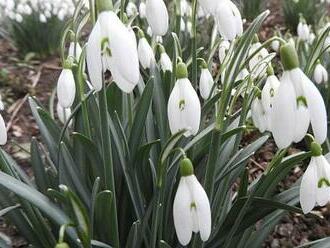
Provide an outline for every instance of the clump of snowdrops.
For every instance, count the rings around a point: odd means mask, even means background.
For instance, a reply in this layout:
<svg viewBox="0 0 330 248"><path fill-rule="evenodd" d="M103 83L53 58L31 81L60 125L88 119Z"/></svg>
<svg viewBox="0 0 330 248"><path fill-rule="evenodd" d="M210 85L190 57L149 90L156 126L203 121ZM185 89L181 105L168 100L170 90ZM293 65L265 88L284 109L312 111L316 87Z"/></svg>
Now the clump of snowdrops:
<svg viewBox="0 0 330 248"><path fill-rule="evenodd" d="M57 83L57 100L56 116L53 109L47 110L33 96L28 101L41 133L41 140L33 139L31 143L31 162L34 172L34 178L28 177L5 151L0 151L0 203L6 216L30 243L37 247L176 247L180 245L194 247L260 247L272 229L286 212L313 215L312 209L317 206L323 206L330 200L330 165L323 154L329 150L327 146L327 114L324 101L311 76L321 58L329 27L317 34L307 61L301 61L295 45L279 35L261 43L256 34L270 11L262 12L244 31L240 12L231 0L213 1L175 1L171 3L175 11L171 12L162 0L148 0L137 6L132 2L113 3L109 0L90 0L88 11L80 1L62 36L61 51L63 69ZM249 181L248 159L271 137L275 139L278 151L263 173L258 178ZM302 179L283 192L277 192L276 187L293 169L310 158L310 163ZM216 24L210 34L208 47L198 47L197 38L206 17ZM287 150L293 143L306 141L306 150L287 157ZM256 129L260 130L260 137L241 147L243 134ZM86 42L80 38L82 28L86 25L93 26ZM2 144L6 143L6 133L2 127L0 138ZM281 63L275 68L272 61L278 55Z"/></svg>
<svg viewBox="0 0 330 248"><path fill-rule="evenodd" d="M72 0L57 0L53 1L47 0L20 0L16 1L12 0L0 0L0 12L1 16L0 20L1 24L0 34L14 43L20 54L24 56L29 53L33 53L40 57L44 57L56 53L60 47L61 35L67 19L72 16L75 8L75 2Z"/></svg>

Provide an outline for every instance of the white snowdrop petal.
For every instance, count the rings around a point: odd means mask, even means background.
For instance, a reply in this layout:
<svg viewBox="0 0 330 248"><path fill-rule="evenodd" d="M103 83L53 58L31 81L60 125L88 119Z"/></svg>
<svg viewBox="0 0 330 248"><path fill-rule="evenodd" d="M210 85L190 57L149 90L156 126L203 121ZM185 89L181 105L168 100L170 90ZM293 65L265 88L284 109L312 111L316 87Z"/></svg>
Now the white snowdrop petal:
<svg viewBox="0 0 330 248"><path fill-rule="evenodd" d="M90 79L90 81L96 91L100 91L102 87L102 76L103 78L102 69L101 47L101 32L99 22L97 22L94 27L89 37L86 48L86 58L88 71Z"/></svg>
<svg viewBox="0 0 330 248"><path fill-rule="evenodd" d="M107 11L101 13L99 17L100 23L102 30L107 35L111 52L111 56L109 60L110 66L110 70L113 74L113 69L120 74L120 77L114 78L114 80L120 88L124 91L124 87L121 87L120 79L122 78L134 86L138 83L139 77L139 64L137 50L136 39L133 31L129 30L120 20L116 14L111 11Z"/></svg>
<svg viewBox="0 0 330 248"><path fill-rule="evenodd" d="M153 51L146 38L142 38L139 40L138 49L138 54L139 60L141 64L144 69L150 68L151 66L154 62L154 55Z"/></svg>
<svg viewBox="0 0 330 248"><path fill-rule="evenodd" d="M270 113L270 111L272 107L274 98L277 93L280 83L278 79L275 75L270 75L272 76L268 76L265 84L262 90L261 94L261 98L262 104L266 112Z"/></svg>
<svg viewBox="0 0 330 248"><path fill-rule="evenodd" d="M78 44L80 43L70 42L68 53L68 55L74 58L75 58L78 62L82 51L81 46Z"/></svg>
<svg viewBox="0 0 330 248"><path fill-rule="evenodd" d="M63 69L59 77L57 85L57 94L60 105L65 108L71 107L74 101L75 97L76 90L74 78L73 74L71 70L72 69Z"/></svg>
<svg viewBox="0 0 330 248"><path fill-rule="evenodd" d="M181 177L178 188L177 192L174 199L173 210L174 225L179 242L183 245L187 245L190 241L192 236L192 232L193 222L192 222L190 209L191 205L191 195L185 177Z"/></svg>
<svg viewBox="0 0 330 248"><path fill-rule="evenodd" d="M322 96L314 84L302 73L303 75L303 86L304 94L306 98L309 111L310 115L311 124L313 132L315 139L318 143L323 144L327 137L327 114L324 102Z"/></svg>
<svg viewBox="0 0 330 248"><path fill-rule="evenodd" d="M217 27L220 34L225 40L233 40L236 36L237 35L236 30L236 20L234 16L230 5L228 4L229 0L224 0L218 3L215 18L217 23Z"/></svg>
<svg viewBox="0 0 330 248"><path fill-rule="evenodd" d="M201 107L199 99L197 94L193 87L188 79L182 79L180 83L181 87L181 94L183 94L183 99L185 99L185 104L181 114L184 121L185 126L188 130L184 135L187 137L192 135L196 135L198 132L200 124L201 112Z"/></svg>
<svg viewBox="0 0 330 248"><path fill-rule="evenodd" d="M169 23L168 16L168 12L165 3L161 0L147 0L146 3L146 16L148 23L150 26L154 35L157 35L162 36L166 34L168 29L168 21Z"/></svg>
<svg viewBox="0 0 330 248"><path fill-rule="evenodd" d="M5 122L1 114L0 115L0 145L5 145L7 142L7 132Z"/></svg>
<svg viewBox="0 0 330 248"><path fill-rule="evenodd" d="M294 138L294 142L298 143L299 142L306 136L310 122L310 117L308 109L304 106L299 106L297 107L296 116L296 126Z"/></svg>
<svg viewBox="0 0 330 248"><path fill-rule="evenodd" d="M198 220L199 230L202 241L207 241L211 233L211 213L209 200L207 195L204 189L195 176L194 175L190 177L191 182L190 182L192 193L193 201L194 201L196 205L196 209Z"/></svg>
<svg viewBox="0 0 330 248"><path fill-rule="evenodd" d="M312 157L310 163L307 168L302 178L300 188L300 204L302 209L305 214L309 213L314 207L316 203L316 199L317 179L317 170L316 166L315 159L316 158Z"/></svg>
<svg viewBox="0 0 330 248"><path fill-rule="evenodd" d="M274 139L277 145L280 149L288 147L292 143L295 129L295 122L296 100L294 88L290 81L290 78L288 72L284 72L277 94L274 98L273 106L271 114L272 131Z"/></svg>
<svg viewBox="0 0 330 248"><path fill-rule="evenodd" d="M317 186L316 195L316 201L319 206L323 206L330 202L330 187L325 185L323 185L320 187L318 187L319 180L323 179L330 180L330 172L329 174L330 169L330 165L323 155L316 157L315 156L315 161L317 168L317 181L315 182Z"/></svg>
<svg viewBox="0 0 330 248"><path fill-rule="evenodd" d="M162 52L164 53L161 53L160 59L159 63L160 63L161 68L164 72L168 71L172 72L173 68L173 65L171 60L167 54L168 53Z"/></svg>
<svg viewBox="0 0 330 248"><path fill-rule="evenodd" d="M200 78L200 82L199 86L200 92L201 95L204 100L208 99L211 93L214 83L213 77L212 76L209 70L205 68L206 69L202 69Z"/></svg>

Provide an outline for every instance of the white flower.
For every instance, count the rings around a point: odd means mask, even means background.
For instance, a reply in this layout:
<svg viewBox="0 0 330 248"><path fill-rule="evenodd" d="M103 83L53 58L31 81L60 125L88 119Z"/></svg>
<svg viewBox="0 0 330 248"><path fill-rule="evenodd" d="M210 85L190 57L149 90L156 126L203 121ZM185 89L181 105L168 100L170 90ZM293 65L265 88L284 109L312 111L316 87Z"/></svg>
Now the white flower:
<svg viewBox="0 0 330 248"><path fill-rule="evenodd" d="M302 22L299 22L297 29L297 33L299 38L304 41L308 41L309 40L310 32L309 28L307 24Z"/></svg>
<svg viewBox="0 0 330 248"><path fill-rule="evenodd" d="M281 79L281 83L279 87L278 92L274 99L272 113L272 130L275 141L279 148L287 148L293 141L298 142L302 140L306 134L310 123L317 143L323 143L327 136L327 114L323 99L320 93L313 83L309 79L298 67L289 71L285 71Z"/></svg>
<svg viewBox="0 0 330 248"><path fill-rule="evenodd" d="M63 108L59 103L58 101L56 108L57 115L59 120L60 120L64 125L69 117L70 117L71 113L71 109L69 108ZM69 124L69 126L72 126L72 119Z"/></svg>
<svg viewBox="0 0 330 248"><path fill-rule="evenodd" d="M162 36L166 34L168 29L169 20L168 13L165 3L161 0L147 0L146 3L146 16L148 23L150 26L154 35L157 35Z"/></svg>
<svg viewBox="0 0 330 248"><path fill-rule="evenodd" d="M204 100L208 99L210 96L214 83L213 77L208 69L209 68L203 68L201 71L200 81L199 84L199 88L201 96Z"/></svg>
<svg viewBox="0 0 330 248"><path fill-rule="evenodd" d="M323 155L319 155L317 156L312 156L311 160L302 178L300 188L300 204L304 213L309 213L316 205L323 206L330 202L330 165Z"/></svg>
<svg viewBox="0 0 330 248"><path fill-rule="evenodd" d="M210 235L211 231L211 213L210 204L206 193L202 186L198 181L194 174L188 170L188 172L181 169L181 174L182 176L179 183L178 189L175 196L173 206L173 212L174 224L177 236L180 243L185 246L190 242L193 233L200 233L201 241L207 241ZM191 164L190 160L186 159L182 161L187 160ZM179 166L182 168L182 165ZM190 169L192 171L194 170Z"/></svg>
<svg viewBox="0 0 330 248"><path fill-rule="evenodd" d="M144 69L150 68L155 62L155 60L153 50L149 44L145 37L143 37L139 39L138 48L138 54L139 60L141 64Z"/></svg>
<svg viewBox="0 0 330 248"><path fill-rule="evenodd" d="M143 2L141 2L139 6L139 14L141 18L145 18L146 16L146 4Z"/></svg>
<svg viewBox="0 0 330 248"><path fill-rule="evenodd" d="M128 3L126 7L126 12L128 17L130 17L136 14L137 13L137 9L136 5L132 2L128 2Z"/></svg>
<svg viewBox="0 0 330 248"><path fill-rule="evenodd" d="M0 145L5 145L7 142L7 132L5 123L3 118L1 114L0 115Z"/></svg>
<svg viewBox="0 0 330 248"><path fill-rule="evenodd" d="M228 51L230 47L230 43L226 40L225 40L221 42L219 46L219 59L221 63L223 63L226 56L227 52Z"/></svg>
<svg viewBox="0 0 330 248"><path fill-rule="evenodd" d="M262 48L258 53L249 60L249 68L252 73L252 76L255 78L260 78L264 76L267 70L268 65L267 62L271 62L266 59L269 54L267 50L264 48ZM258 50L262 46L260 42L258 42L253 44L252 44L250 49L249 52L249 56L250 56Z"/></svg>
<svg viewBox="0 0 330 248"><path fill-rule="evenodd" d="M187 137L192 135L196 135L199 129L201 116L201 107L200 102L198 96L186 75L188 74L180 72L183 66L186 68L185 65L181 65L184 63L179 63L177 73L182 73L178 78L172 91L169 98L168 105L168 116L170 129L172 134L174 134L181 130L188 130L183 134Z"/></svg>
<svg viewBox="0 0 330 248"><path fill-rule="evenodd" d="M127 93L131 92L139 81L139 63L135 36L133 31L125 26L113 11L104 11L99 14L99 17L88 39L86 54L87 64L90 80L95 90L97 91L101 90L102 86L103 74L107 69L111 72L113 80L121 90Z"/></svg>
<svg viewBox="0 0 330 248"><path fill-rule="evenodd" d="M0 94L0 111L3 111L4 109L4 104L2 100L2 96Z"/></svg>
<svg viewBox="0 0 330 248"><path fill-rule="evenodd" d="M64 68L61 73L58 80L57 85L57 94L59 102L59 103L63 108L67 108L71 107L74 101L76 92L76 88L73 74L71 69L68 69Z"/></svg>
<svg viewBox="0 0 330 248"><path fill-rule="evenodd" d="M70 42L68 53L68 55L72 57L73 58L74 58L78 61L79 61L81 53L82 53L82 51L81 47L78 42Z"/></svg>
<svg viewBox="0 0 330 248"><path fill-rule="evenodd" d="M161 53L159 62L162 70L163 70L163 72L169 71L172 72L173 68L172 62L167 53L165 51Z"/></svg>
<svg viewBox="0 0 330 248"><path fill-rule="evenodd" d="M319 84L324 83L326 83L328 80L328 73L326 69L319 63L318 63L315 68L314 73L314 78L315 82Z"/></svg>
<svg viewBox="0 0 330 248"><path fill-rule="evenodd" d="M273 42L272 40L271 46L273 50L273 51L278 52L280 47L280 42L278 40L274 40Z"/></svg>
<svg viewBox="0 0 330 248"><path fill-rule="evenodd" d="M269 117L264 108L261 100L257 96L253 101L251 107L251 113L253 122L256 128L257 127L261 133L266 132L264 131L268 130L268 119Z"/></svg>
<svg viewBox="0 0 330 248"><path fill-rule="evenodd" d="M47 19L45 15L44 14L40 14L39 19L41 23L46 23L47 21Z"/></svg>
<svg viewBox="0 0 330 248"><path fill-rule="evenodd" d="M312 45L316 37L314 33L310 33L308 41L309 44Z"/></svg>
<svg viewBox="0 0 330 248"><path fill-rule="evenodd" d="M263 88L261 93L261 97L262 107L264 112L267 117L267 125L265 129L266 130L271 131L271 117L270 117L273 105L274 98L277 93L280 83L278 79L275 75L271 75L269 76L268 76L265 84Z"/></svg>
<svg viewBox="0 0 330 248"><path fill-rule="evenodd" d="M229 0L222 0L218 2L214 17L216 21L217 27L220 34L225 40L233 40L238 36L240 36L243 32L243 25L241 15L236 5Z"/></svg>
<svg viewBox="0 0 330 248"><path fill-rule="evenodd" d="M180 31L183 32L186 30L186 26L183 18L181 18L180 23Z"/></svg>
<svg viewBox="0 0 330 248"><path fill-rule="evenodd" d="M250 75L249 71L245 68L241 70L237 76L235 81L237 82L238 81L243 80L248 76Z"/></svg>

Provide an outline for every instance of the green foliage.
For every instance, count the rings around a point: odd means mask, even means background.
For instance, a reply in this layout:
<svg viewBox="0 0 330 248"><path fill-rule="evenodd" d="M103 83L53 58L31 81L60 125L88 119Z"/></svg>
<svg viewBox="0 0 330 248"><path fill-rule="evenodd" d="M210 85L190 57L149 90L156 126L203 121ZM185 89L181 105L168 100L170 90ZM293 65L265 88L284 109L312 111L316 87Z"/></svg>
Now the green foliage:
<svg viewBox="0 0 330 248"><path fill-rule="evenodd" d="M49 19L45 23L41 22L39 17L39 13L34 12L30 15L23 15L23 22L18 22L14 20L6 19L8 36L14 44L19 51L23 58L27 53L34 53L41 57L46 57L55 53L59 51L59 47L61 36L62 30L64 26L65 22L60 20L54 16Z"/></svg>
<svg viewBox="0 0 330 248"><path fill-rule="evenodd" d="M308 24L313 25L317 24L322 17L325 13L326 9L323 2L322 4L319 0L282 0L282 6L285 24L288 29L295 33L299 22L300 16L301 15L303 16Z"/></svg>
<svg viewBox="0 0 330 248"><path fill-rule="evenodd" d="M265 0L240 0L239 3L243 19L244 18L245 18L249 21L251 21L255 19L265 8Z"/></svg>

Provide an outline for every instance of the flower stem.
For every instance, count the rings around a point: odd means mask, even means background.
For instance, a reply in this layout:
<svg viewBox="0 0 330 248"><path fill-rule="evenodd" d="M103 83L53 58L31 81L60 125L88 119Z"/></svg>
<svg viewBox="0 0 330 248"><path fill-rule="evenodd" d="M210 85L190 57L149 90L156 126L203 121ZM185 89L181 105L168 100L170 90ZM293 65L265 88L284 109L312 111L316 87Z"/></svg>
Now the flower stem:
<svg viewBox="0 0 330 248"><path fill-rule="evenodd" d="M111 142L109 128L109 124L108 120L109 116L107 103L106 92L106 88L104 85L102 89L99 93L99 103L101 127L102 150L104 170L104 177L105 187L111 191L113 195L111 203L112 204L111 208L112 212L111 225L113 228L112 232L112 236L114 247L119 248L120 246L119 240L118 225L117 217L116 194L113 167L112 155Z"/></svg>
<svg viewBox="0 0 330 248"><path fill-rule="evenodd" d="M197 47L196 42L197 30L196 26L197 8L197 0L193 0L192 5L192 35L191 39L192 49L191 51L192 55L192 82L196 89L197 83L197 52L196 54Z"/></svg>

